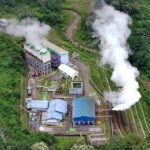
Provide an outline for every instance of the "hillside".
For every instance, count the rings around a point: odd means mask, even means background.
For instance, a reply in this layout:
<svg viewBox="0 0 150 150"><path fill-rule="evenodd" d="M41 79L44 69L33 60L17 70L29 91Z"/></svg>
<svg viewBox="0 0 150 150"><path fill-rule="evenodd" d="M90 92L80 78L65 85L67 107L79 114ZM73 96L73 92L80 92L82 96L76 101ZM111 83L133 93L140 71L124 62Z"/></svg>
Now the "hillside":
<svg viewBox="0 0 150 150"><path fill-rule="evenodd" d="M29 149L29 147L33 144L37 142L44 141L49 145L53 145L56 141L54 137L47 134L39 133L34 133L32 134L27 131L29 130L24 129L21 127L20 116L20 109L19 105L20 101L20 85L22 77L26 76L26 71L27 71L23 56L24 56L22 49L19 45L23 42L19 39L11 38L11 37L1 34L0 35L0 52L1 50L0 59L0 72L1 70L0 79L0 85L1 83L0 90L0 140L0 149L14 150L15 149L21 150L22 149ZM50 141L46 139L51 139L51 141Z"/></svg>
<svg viewBox="0 0 150 150"><path fill-rule="evenodd" d="M124 11L130 14L133 19L132 29L132 33L131 37L129 41L132 49L134 53L133 54L130 58L130 59L133 64L133 65L137 66L141 73L139 80L140 86L140 91L142 95L142 97L141 101L134 106L123 115L126 122L125 129L121 129L121 134L126 135L126 132L133 132L139 135L148 136L149 134L150 121L149 120L149 105L148 101L149 97L149 79L148 66L144 65L144 67L140 64L144 61L149 62L149 59L140 59L140 54L144 55L144 57L149 58L149 55L147 55L147 51L145 48L143 51L143 46L148 46L149 44L147 40L147 37L144 32L140 31L140 29L136 27L136 23L137 25L141 19L137 20L136 16L140 17L141 16L147 16L145 20L147 21L143 20L143 25L139 24L143 27L144 27L147 33L148 31L146 28L148 26L148 22L149 18L148 13L149 10L146 10L147 6L149 5L147 1L142 2L136 1L137 2L127 1L112 1L112 3L116 8L116 9ZM109 80L111 74L111 70L109 68L105 69L101 68L102 67L96 68L92 66L96 64L96 60L93 59L93 57L98 59L98 57L90 54L89 52L87 55L85 51L84 54L86 54L86 59L84 55L81 55L82 50L79 51L79 46L78 49L72 48L73 50L78 52L80 55L81 60L86 61L89 65L91 69L91 75L93 80L99 89L102 93L105 89L109 89L110 84L111 89L116 89L115 85ZM78 13L78 14L82 14L81 16L81 20L87 18L85 14L85 10L82 11L81 9L74 7L74 6L78 5L79 2L66 1L68 2L64 5L66 9L72 10ZM50 38L50 40L60 45L64 45L66 47L70 48L71 47L70 43L68 43L64 36L60 39L61 35L60 35L58 30L55 30L55 36L56 36L55 40L54 40ZM75 34L82 28L84 28L87 33L90 34L90 29L89 31L85 24L80 24L81 26L76 30L78 30ZM83 44L89 40L84 39L83 43L81 39L80 41L82 46ZM84 2L83 3L83 7L81 3L80 8L84 7L88 3ZM139 44L141 46L141 50L139 46L137 48L139 41L144 43L143 44ZM132 9L133 6L136 7L140 8L141 10ZM75 41L79 41L78 37L74 36ZM68 14L70 21L72 21L72 17ZM109 85L108 84L107 79L107 77L109 81ZM120 134L119 131L115 131L119 134ZM144 40L140 40L141 36L142 38ZM85 50L87 49L83 47L84 51ZM54 32L52 30L52 36ZM146 40L148 44L145 44ZM127 10L130 8L132 10ZM141 82L144 80L146 82ZM110 1L107 2L110 4ZM80 39L82 38L84 37L80 37ZM147 67L147 69L143 68ZM140 32L140 34L139 33L135 32ZM143 35L142 37L141 34ZM139 63L136 62L138 61ZM132 130L131 128L132 125Z"/></svg>
<svg viewBox="0 0 150 150"><path fill-rule="evenodd" d="M0 0L1 5L0 8L0 17L6 17L10 18L12 17L16 17L20 19L28 17L35 17L39 19L41 21L43 21L50 24L51 26L54 25L58 24L62 22L63 22L61 14L62 8L62 4L61 6L62 1L60 0L50 0L46 1L30 0L19 0L21 1L13 0Z"/></svg>
<svg viewBox="0 0 150 150"><path fill-rule="evenodd" d="M91 13L90 10L90 0L75 0L56 1L51 0L40 2L42 1L34 1L30 0L17 2L16 0L8 1L0 0L0 17L6 17L10 18L15 16L20 19L27 17L37 17L40 21L44 21L53 27L49 34L48 39L52 42L67 49L71 53L75 52L79 54L79 59L85 63L89 68L91 72L91 80L98 90L100 99L101 99L102 109L107 107L103 100L103 92L106 90L115 90L117 89L115 85L110 79L112 71L108 66L104 68L99 65L99 59L97 42L91 38L91 27L86 23ZM27 123L22 123L28 120L26 113L19 108L21 94L21 83L27 84L26 78L27 74L27 67L24 61L24 54L21 47L23 40L19 38L10 37L9 35L0 34L0 72L1 70L0 79L0 140L0 149L6 149L10 150L16 149L21 150L26 149L30 149L29 147L35 143L43 141L50 147L50 150L57 149L68 150L75 142L76 138L56 137L42 133L29 133ZM150 119L149 115L150 111L150 104L149 100L150 94L150 78L149 74L150 62L150 43L149 45L150 36L149 32L150 12L149 8L150 4L149 0L138 1L140 0L133 1L125 0L106 0L108 4L112 4L117 9L125 12L132 16L133 20L132 29L132 35L129 42L133 51L133 55L131 55L130 60L134 66L138 67L141 73L138 79L140 86L140 90L142 97L140 101L130 109L119 114L118 118L123 116L124 127L120 127L119 129L114 129L114 141L112 145L108 143L106 146L96 149L126 149L130 147L132 149L139 148L144 150L150 147L149 142L150 124ZM77 16L81 17L75 25L76 26L72 33L72 39L76 42L72 42L65 34ZM108 140L110 137L109 132L108 121L104 119L103 124L107 127ZM23 113L24 119L20 118L20 112ZM134 133L136 135L129 135L130 132ZM128 141L133 141L133 139L137 139L133 143ZM124 137L124 143L120 137ZM143 137L148 139L144 142Z"/></svg>

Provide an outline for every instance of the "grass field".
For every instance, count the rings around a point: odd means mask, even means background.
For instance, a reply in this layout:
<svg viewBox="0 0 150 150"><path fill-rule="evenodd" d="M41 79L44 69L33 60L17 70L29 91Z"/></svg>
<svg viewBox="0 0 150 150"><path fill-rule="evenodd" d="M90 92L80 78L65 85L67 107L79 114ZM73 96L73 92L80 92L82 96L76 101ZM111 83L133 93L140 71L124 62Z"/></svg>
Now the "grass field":
<svg viewBox="0 0 150 150"><path fill-rule="evenodd" d="M28 129L29 127L29 115L23 108L27 109L26 108L26 104L27 90L27 78L22 76L21 81L21 91L20 106L21 104L20 109L20 115L22 127L24 129Z"/></svg>
<svg viewBox="0 0 150 150"><path fill-rule="evenodd" d="M64 8L67 9L72 9L79 13L82 17L82 14L84 17L84 15L89 13L90 6L91 4L91 0L66 0L66 1L63 5Z"/></svg>
<svg viewBox="0 0 150 150"><path fill-rule="evenodd" d="M69 150L73 144L74 144L77 139L77 137L67 137L59 136L61 137L56 137L57 141L57 145L59 150Z"/></svg>

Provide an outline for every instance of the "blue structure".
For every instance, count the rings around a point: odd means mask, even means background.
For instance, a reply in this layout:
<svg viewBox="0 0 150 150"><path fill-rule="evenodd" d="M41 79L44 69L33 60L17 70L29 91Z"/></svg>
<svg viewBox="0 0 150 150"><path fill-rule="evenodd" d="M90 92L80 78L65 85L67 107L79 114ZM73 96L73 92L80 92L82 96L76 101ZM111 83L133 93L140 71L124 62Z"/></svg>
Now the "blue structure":
<svg viewBox="0 0 150 150"><path fill-rule="evenodd" d="M72 103L73 111L72 109L72 114L73 124L76 125L93 125L94 123L95 117L96 119L95 114L95 101L85 97L79 97L81 98L74 99Z"/></svg>
<svg viewBox="0 0 150 150"><path fill-rule="evenodd" d="M48 101L42 100L31 100L27 102L27 108L32 110L33 111L46 111L48 108Z"/></svg>
<svg viewBox="0 0 150 150"><path fill-rule="evenodd" d="M47 118L47 120L51 119L62 120L63 116L61 113L57 112L48 112L46 120Z"/></svg>
<svg viewBox="0 0 150 150"><path fill-rule="evenodd" d="M60 47L59 47L52 43L45 41L44 40L43 45L46 46L49 50L50 51L54 54L58 56L59 56L60 64L65 64L69 63L69 52ZM54 60L53 61L54 63Z"/></svg>
<svg viewBox="0 0 150 150"><path fill-rule="evenodd" d="M49 102L49 106L47 110L47 116L46 120L55 119L59 121L60 121L64 118L63 117L67 112L67 102L63 100L58 99L54 99L50 101Z"/></svg>

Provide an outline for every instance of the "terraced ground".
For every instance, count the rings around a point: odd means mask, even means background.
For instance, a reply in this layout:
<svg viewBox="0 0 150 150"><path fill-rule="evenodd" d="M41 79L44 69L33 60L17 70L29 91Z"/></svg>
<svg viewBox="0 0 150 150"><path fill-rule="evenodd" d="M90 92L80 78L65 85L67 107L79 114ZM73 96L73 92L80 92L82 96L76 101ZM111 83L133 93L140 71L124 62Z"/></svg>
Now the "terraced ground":
<svg viewBox="0 0 150 150"><path fill-rule="evenodd" d="M68 9L73 12L75 13L77 12L81 17L81 22L78 24L76 24L77 27L73 33L72 37L75 41L81 43L79 44L84 46L83 47L75 45L69 41L65 35L65 32L70 26L74 20L75 16L74 17L73 13L68 13L65 11L64 12L67 17L68 15L67 20L64 29L67 29L63 31L62 31L55 29L52 30L49 36L49 40L65 48L70 51L70 53L76 52L79 54L79 58L88 65L89 65L91 72L91 78L96 86L100 92L104 92L106 90L111 90L109 89L115 90L117 89L115 85L110 80L111 73L111 69L108 67L103 68L103 67L98 66L100 57L96 54L88 51L86 51L85 47L90 48L90 45L84 43L92 43L92 40L88 37L88 35L84 42L83 38L88 34L83 32L82 33L81 29L84 28L84 32L86 27L80 27L83 26L83 22L90 13L90 0L75 0L77 1L70 0L66 0L66 3L64 3L64 10ZM116 119L114 124L113 127L114 134L120 134L122 137L128 133L131 132L137 133L137 135L142 135L144 138L149 132L150 123L149 112L149 108L148 103L149 95L147 87L145 87L145 85L140 82L140 90L143 96L140 102L138 103L130 109L124 112L118 112L116 116L115 114ZM142 9L146 9L142 12L146 14L148 18L150 13L146 12L150 10L142 0L141 5ZM137 22L137 26L141 24L141 21L144 21L143 25L147 26L147 21L149 20L143 20L139 21L134 18L133 17L133 21ZM142 32L138 29L140 28L135 29L134 27L133 32L137 32L135 31ZM77 35L79 32L83 34L82 37ZM103 99L101 96L101 100ZM146 0L144 1L147 2ZM103 105L103 100L102 103Z"/></svg>

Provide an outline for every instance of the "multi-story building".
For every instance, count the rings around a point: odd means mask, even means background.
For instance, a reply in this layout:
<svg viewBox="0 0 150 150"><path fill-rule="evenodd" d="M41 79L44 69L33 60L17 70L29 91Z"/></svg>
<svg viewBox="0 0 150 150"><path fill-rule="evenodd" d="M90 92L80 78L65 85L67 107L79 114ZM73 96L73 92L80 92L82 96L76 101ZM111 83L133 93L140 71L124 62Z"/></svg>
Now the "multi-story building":
<svg viewBox="0 0 150 150"><path fill-rule="evenodd" d="M65 64L69 63L69 53L65 50L51 43L47 42L43 42L43 45L41 46L35 46L37 47L30 45L32 44L25 44L24 47L25 55L27 63L33 67L33 68L37 69L40 73L45 74L46 74L51 71L51 66L56 67L57 67L61 64Z"/></svg>
<svg viewBox="0 0 150 150"><path fill-rule="evenodd" d="M33 68L37 69L40 73L44 74L48 74L46 73L50 72L51 68L51 55L49 51L48 53L48 50L44 48L43 48L40 46L35 47L29 44L25 44L24 48L25 52L25 55L27 63L33 67Z"/></svg>
<svg viewBox="0 0 150 150"><path fill-rule="evenodd" d="M51 51L52 57L51 56L52 60L52 64L54 64L54 67L56 63L57 65L59 61L60 64L65 64L69 63L69 52L60 47L59 47L52 43L45 41L44 40L43 45L48 48L49 51Z"/></svg>

